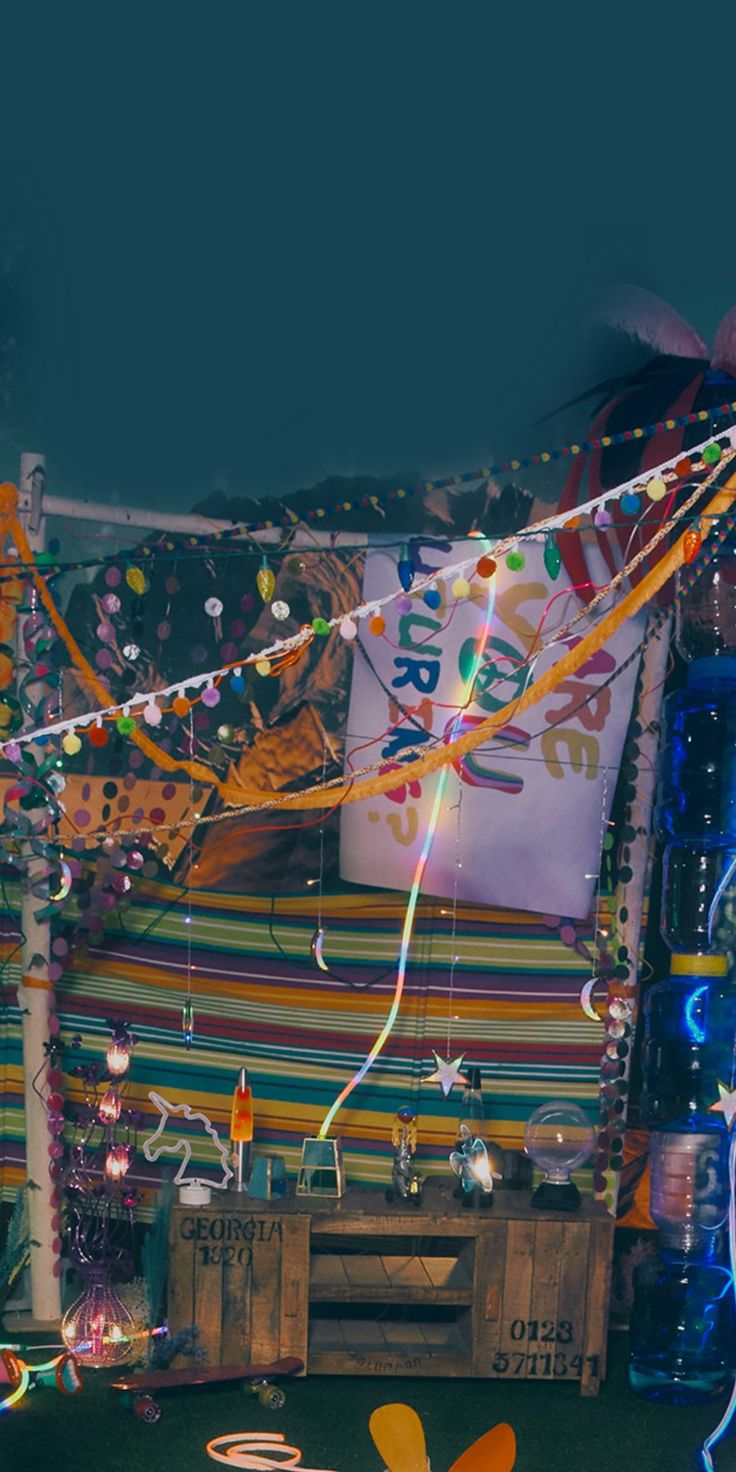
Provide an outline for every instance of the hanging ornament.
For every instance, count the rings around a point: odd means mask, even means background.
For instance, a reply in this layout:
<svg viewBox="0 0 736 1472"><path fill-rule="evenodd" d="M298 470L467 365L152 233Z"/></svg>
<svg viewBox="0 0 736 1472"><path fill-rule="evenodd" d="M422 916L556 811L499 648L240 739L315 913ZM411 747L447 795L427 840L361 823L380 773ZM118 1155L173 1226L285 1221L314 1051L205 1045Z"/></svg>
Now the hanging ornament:
<svg viewBox="0 0 736 1472"><path fill-rule="evenodd" d="M711 466L717 464L721 457L722 453L721 446L715 442L706 446L702 452L702 459L706 465Z"/></svg>
<svg viewBox="0 0 736 1472"><path fill-rule="evenodd" d="M448 1098L453 1088L456 1083L465 1085L466 1081L465 1075L460 1072L464 1059L464 1054L458 1055L454 1060L443 1060L436 1051L432 1049L436 1067L434 1072L425 1078L422 1082L439 1082L444 1097Z"/></svg>
<svg viewBox="0 0 736 1472"><path fill-rule="evenodd" d="M404 544L401 549L397 567L398 576L400 584L404 592L409 592L413 583L415 574L415 566L409 552L408 546Z"/></svg>
<svg viewBox="0 0 736 1472"><path fill-rule="evenodd" d="M372 635L379 637L384 634L386 626L384 617L379 613L374 613L369 620L369 629Z"/></svg>
<svg viewBox="0 0 736 1472"><path fill-rule="evenodd" d="M605 505L601 505L596 510L594 517L594 525L599 529L604 529L610 527L612 520L612 515Z"/></svg>
<svg viewBox="0 0 736 1472"><path fill-rule="evenodd" d="M484 554L478 561L476 565L476 572L480 577L488 579L492 577L496 571L497 567L496 561L489 554Z"/></svg>
<svg viewBox="0 0 736 1472"><path fill-rule="evenodd" d="M426 606L432 610L436 610L440 607L442 600L439 590L433 587L425 589L423 596L423 600Z"/></svg>
<svg viewBox="0 0 736 1472"><path fill-rule="evenodd" d="M103 748L108 744L109 738L107 730L100 724L94 726L89 730L88 737L89 744L96 748Z"/></svg>
<svg viewBox="0 0 736 1472"><path fill-rule="evenodd" d="M556 539L552 533L548 533L546 538L543 557L545 569L552 580L556 580L559 574L561 566L561 554Z"/></svg>
<svg viewBox="0 0 736 1472"><path fill-rule="evenodd" d="M680 479L685 479L691 475L693 468L691 457L685 456L675 463L674 469L676 476Z"/></svg>
<svg viewBox="0 0 736 1472"><path fill-rule="evenodd" d="M133 642L126 644L123 648L123 654L126 659L133 662L139 658L140 654L140 648Z"/></svg>
<svg viewBox="0 0 736 1472"><path fill-rule="evenodd" d="M233 741L235 732L233 726L229 724L221 724L217 730L217 737L219 741L225 744L229 744Z"/></svg>
<svg viewBox="0 0 736 1472"><path fill-rule="evenodd" d="M310 950L312 959L317 967L324 972L328 972L329 968L323 957L323 948L325 936L325 930L320 926L313 934L310 944Z"/></svg>
<svg viewBox="0 0 736 1472"><path fill-rule="evenodd" d="M62 740L62 746L65 753L70 756L76 755L81 749L82 744L78 735L73 731L68 731L64 736Z"/></svg>
<svg viewBox="0 0 736 1472"><path fill-rule="evenodd" d="M142 570L137 567L129 567L125 575L126 582L129 587L136 595L141 596L146 592L147 588L146 579Z"/></svg>
<svg viewBox="0 0 736 1472"><path fill-rule="evenodd" d="M271 606L271 612L274 618L280 621L286 620L290 614L290 606L285 600L275 600Z"/></svg>
<svg viewBox="0 0 736 1472"><path fill-rule="evenodd" d="M208 597L204 604L204 611L213 621L213 630L215 639L219 642L223 639L221 617L223 610L223 605L222 600L215 596Z"/></svg>
<svg viewBox="0 0 736 1472"><path fill-rule="evenodd" d="M205 689L202 694L201 699L204 706L211 709L217 706L220 702L220 694L219 689L211 682Z"/></svg>
<svg viewBox="0 0 736 1472"><path fill-rule="evenodd" d="M634 516L639 512L641 504L641 499L638 494L631 492L627 492L621 496L619 504L623 514L627 516Z"/></svg>
<svg viewBox="0 0 736 1472"><path fill-rule="evenodd" d="M174 712L178 717L183 718L188 714L191 708L191 703L181 690L174 699L172 703L172 708Z"/></svg>
<svg viewBox="0 0 736 1472"><path fill-rule="evenodd" d="M144 708L143 713L143 717L147 724L153 727L160 726L162 719L162 712L154 700L150 700Z"/></svg>
<svg viewBox="0 0 736 1472"><path fill-rule="evenodd" d="M191 1048L194 1034L194 1009L191 999L187 998L182 1008L182 1032L185 1045L187 1049Z"/></svg>
<svg viewBox="0 0 736 1472"><path fill-rule="evenodd" d="M702 547L702 537L698 526L694 525L685 533L683 541L683 559L686 564L690 564L695 561Z"/></svg>
<svg viewBox="0 0 736 1472"><path fill-rule="evenodd" d="M645 489L647 497L652 501L657 502L661 501L667 493L667 485L662 476L653 476L647 483Z"/></svg>
<svg viewBox="0 0 736 1472"><path fill-rule="evenodd" d="M353 619L349 617L345 617L341 622L339 626L339 631L343 639L347 641L351 641L355 639L357 635L357 626Z"/></svg>
<svg viewBox="0 0 736 1472"><path fill-rule="evenodd" d="M524 554L517 550L512 550L507 555L505 561L508 569L514 572L523 570L525 566L525 559Z"/></svg>
<svg viewBox="0 0 736 1472"><path fill-rule="evenodd" d="M327 620L317 615L312 621L311 627L314 629L314 632L322 636L327 636L330 632L330 625Z"/></svg>
<svg viewBox="0 0 736 1472"><path fill-rule="evenodd" d="M470 583L465 577L461 576L454 580L451 590L454 597L459 600L468 597L471 591Z"/></svg>
<svg viewBox="0 0 736 1472"><path fill-rule="evenodd" d="M736 1089L727 1087L719 1080L717 1084L719 1095L719 1099L709 1107L711 1112L719 1112L723 1115L727 1129L732 1130L736 1116Z"/></svg>
<svg viewBox="0 0 736 1472"><path fill-rule="evenodd" d="M271 674L271 665L269 660L265 659L256 660L255 668L257 673L261 676L265 677Z"/></svg>
<svg viewBox="0 0 736 1472"><path fill-rule="evenodd" d="M272 599L275 588L276 579L274 574L268 563L266 556L264 555L261 566L257 574L256 580L258 591L264 603L270 603Z"/></svg>
<svg viewBox="0 0 736 1472"><path fill-rule="evenodd" d="M241 668L236 668L233 672L231 679L231 688L234 694L239 695L243 694L245 690L245 680L243 676Z"/></svg>

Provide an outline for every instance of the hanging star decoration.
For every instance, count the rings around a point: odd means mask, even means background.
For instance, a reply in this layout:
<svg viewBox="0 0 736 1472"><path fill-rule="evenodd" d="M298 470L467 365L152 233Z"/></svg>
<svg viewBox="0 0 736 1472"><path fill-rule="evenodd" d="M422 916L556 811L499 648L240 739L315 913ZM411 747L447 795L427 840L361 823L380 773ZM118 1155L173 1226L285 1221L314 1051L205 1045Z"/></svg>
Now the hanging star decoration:
<svg viewBox="0 0 736 1472"><path fill-rule="evenodd" d="M719 1099L710 1106L710 1112L722 1112L728 1130L732 1130L736 1117L736 1088L729 1089L718 1080Z"/></svg>
<svg viewBox="0 0 736 1472"><path fill-rule="evenodd" d="M445 1098L449 1097L453 1087L457 1083L465 1085L466 1081L465 1075L460 1070L464 1061L465 1054L461 1054L452 1060L443 1060L436 1051L432 1049L436 1067L434 1072L422 1081L439 1083Z"/></svg>

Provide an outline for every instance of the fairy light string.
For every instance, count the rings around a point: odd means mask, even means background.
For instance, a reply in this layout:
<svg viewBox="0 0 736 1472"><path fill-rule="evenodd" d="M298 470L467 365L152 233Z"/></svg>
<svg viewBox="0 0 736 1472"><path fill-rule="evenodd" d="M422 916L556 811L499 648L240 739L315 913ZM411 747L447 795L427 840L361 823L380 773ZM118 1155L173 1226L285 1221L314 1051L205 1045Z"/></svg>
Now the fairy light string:
<svg viewBox="0 0 736 1472"><path fill-rule="evenodd" d="M496 476L546 466L582 456L590 452L658 437L678 428L686 428L698 424L717 424L719 420L731 418L736 411L735 401L615 433L583 440L556 449L540 451L528 456L517 456L504 461L381 493L358 495L321 507L309 508L300 515L288 507L284 508L281 517L237 524L197 536L167 537L165 542L135 548L135 560L184 555L225 542L276 529L293 530L305 522L312 523L340 514L383 509L397 501L491 479ZM119 552L108 557L55 564L51 571L73 571L123 560ZM691 458L702 446L680 453L664 466L672 465L685 454ZM630 484L640 484L659 472L655 470L637 476Z"/></svg>
<svg viewBox="0 0 736 1472"><path fill-rule="evenodd" d="M285 667L311 643L316 634L324 636L347 621L367 618L395 600L393 593L320 622L319 631L311 625L304 625L297 634L275 641L244 659L238 659L201 674L193 674L150 692L137 692L120 702L110 702L107 690L85 657L58 610L48 588L46 578L26 539L17 517L13 516L11 529L18 549L27 560L34 583L59 636L65 643L75 665L82 671L101 702L99 708L69 721L50 724L16 737L18 742L119 718L121 711L131 713L148 704L152 698L167 700L180 694L183 686L194 693L216 683L230 673L238 674L246 664L261 673L278 674L281 659ZM605 507L611 501L619 499L631 489L642 485L642 476L637 476L568 511L545 518L494 543L494 555L499 558L513 550L520 541L550 535ZM449 580L463 573L478 561L476 552L414 581L411 592L420 594L431 588L437 579ZM666 522L667 529L692 507L736 452L732 447L719 453L719 458L685 505ZM682 458L674 456L647 472L648 483L669 475L678 481L677 466L682 464ZM17 503L16 487L0 485L0 515L5 514L5 499ZM688 459L707 450L713 441L706 440L690 452ZM152 742L149 756L158 750ZM654 537L649 544L649 552L656 543ZM143 732L138 732L143 741L149 740ZM647 554L642 550L639 561ZM638 566L635 560L628 567Z"/></svg>

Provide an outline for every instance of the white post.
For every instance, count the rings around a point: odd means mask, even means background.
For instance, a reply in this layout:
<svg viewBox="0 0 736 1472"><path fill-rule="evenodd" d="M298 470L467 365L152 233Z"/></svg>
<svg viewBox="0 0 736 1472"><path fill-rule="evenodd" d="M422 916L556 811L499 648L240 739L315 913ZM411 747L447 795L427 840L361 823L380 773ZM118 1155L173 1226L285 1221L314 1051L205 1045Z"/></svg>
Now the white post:
<svg viewBox="0 0 736 1472"><path fill-rule="evenodd" d="M18 993L22 1024L26 1154L30 1236L34 1244L30 1257L31 1298L33 1321L46 1322L58 1320L61 1315L58 1236L52 1225L55 1208L52 1198L54 1186L49 1173L48 1135L46 1107L32 1085L35 1078L40 1089L44 1081L44 1044L48 1041L51 992L48 970L50 957L50 932L48 920L37 920L34 913L45 903L30 891L46 867L44 860L30 853L30 845L26 844L26 866L21 883L22 980ZM20 475L21 519L34 553L44 549L44 524L41 512L46 460L40 455L22 454ZM23 653L23 615L19 617L17 652Z"/></svg>

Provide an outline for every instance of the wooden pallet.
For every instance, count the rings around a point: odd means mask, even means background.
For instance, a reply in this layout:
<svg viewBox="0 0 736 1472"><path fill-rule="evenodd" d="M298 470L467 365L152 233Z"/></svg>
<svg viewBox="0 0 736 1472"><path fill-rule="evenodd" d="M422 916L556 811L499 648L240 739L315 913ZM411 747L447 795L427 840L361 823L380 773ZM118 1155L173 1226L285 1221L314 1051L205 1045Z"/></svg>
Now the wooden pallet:
<svg viewBox="0 0 736 1472"><path fill-rule="evenodd" d="M446 1187L428 1187L421 1209L388 1208L380 1190L354 1191L336 1203L292 1201L254 1214L231 1200L194 1213L178 1207L173 1214L169 1317L173 1329L198 1321L211 1362L296 1355L306 1360L309 1373L418 1375L580 1381L582 1394L596 1394L605 1369L613 1221L590 1200L569 1217L531 1210L526 1193L499 1193L491 1212L463 1210Z"/></svg>

